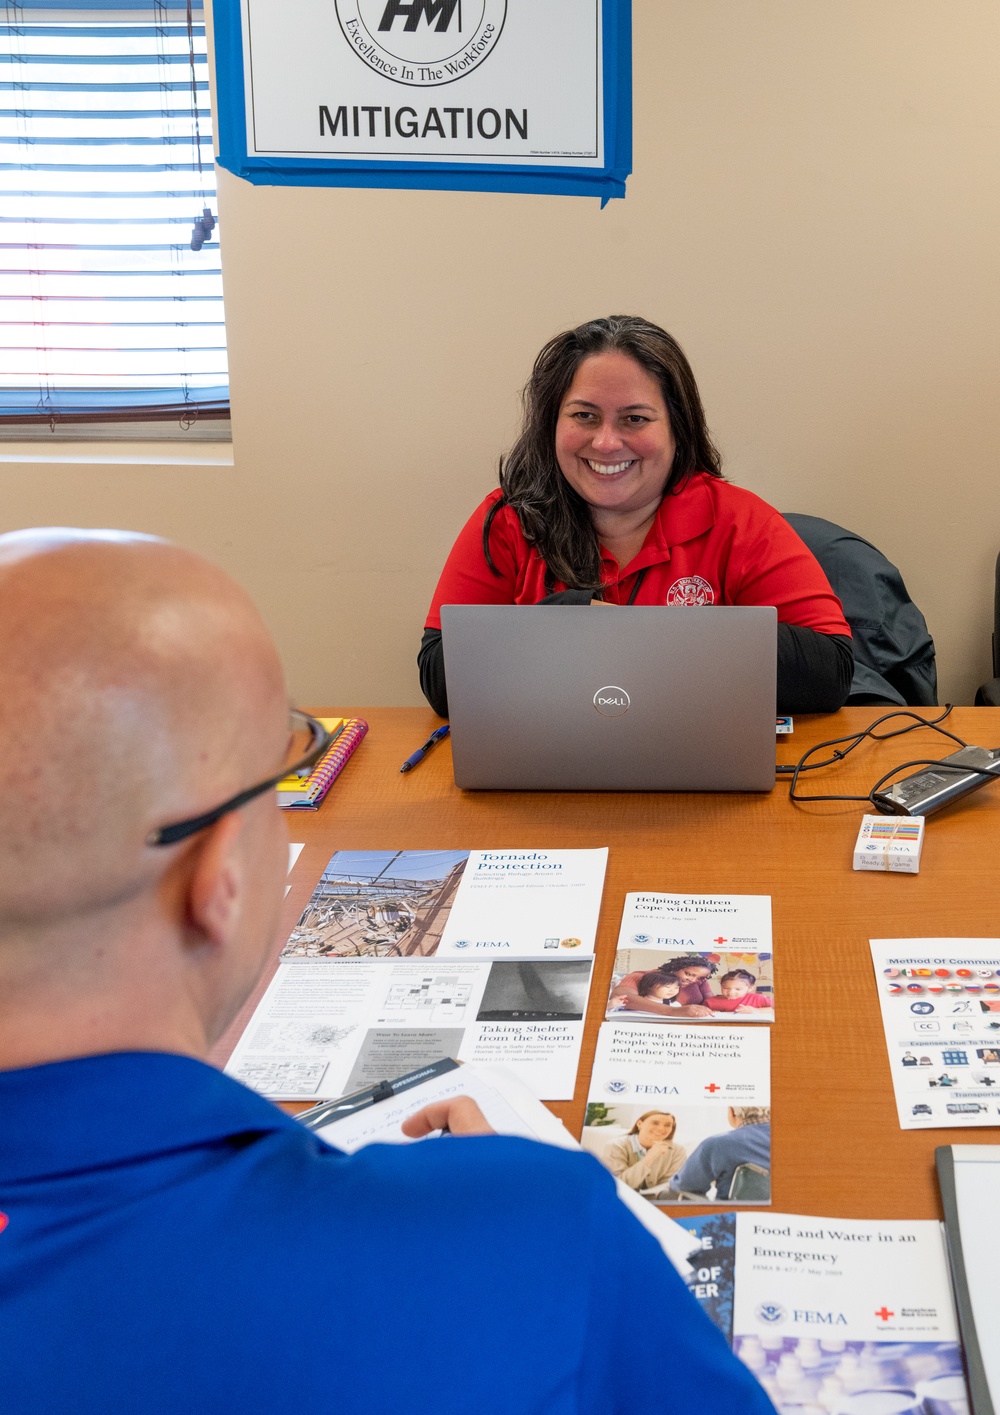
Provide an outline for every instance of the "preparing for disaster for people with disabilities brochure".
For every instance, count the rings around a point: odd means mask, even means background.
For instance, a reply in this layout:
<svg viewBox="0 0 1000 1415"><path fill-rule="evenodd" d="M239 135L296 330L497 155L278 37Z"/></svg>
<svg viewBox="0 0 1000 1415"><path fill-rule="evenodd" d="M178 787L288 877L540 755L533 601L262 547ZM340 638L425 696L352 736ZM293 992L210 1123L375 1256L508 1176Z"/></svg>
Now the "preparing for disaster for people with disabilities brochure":
<svg viewBox="0 0 1000 1415"><path fill-rule="evenodd" d="M781 1415L968 1415L969 1407L942 1225L936 1221L863 1221L741 1211L681 1220L701 1245L687 1256L694 1270L688 1280L692 1291L766 1390Z"/></svg>
<svg viewBox="0 0 1000 1415"><path fill-rule="evenodd" d="M872 939L870 943L900 1127L907 1130L1000 1125L1000 939L919 938L915 939Z"/></svg>
<svg viewBox="0 0 1000 1415"><path fill-rule="evenodd" d="M657 1204L770 1203L770 1030L752 1026L638 1027L629 1022L605 1022L600 1029L581 1144L627 1185Z"/></svg>
<svg viewBox="0 0 1000 1415"><path fill-rule="evenodd" d="M229 1074L276 1100L315 1100L338 1096L446 1057L506 1066L541 1100L572 1099L594 960L594 947L608 852L603 849L338 852L332 857L281 954L277 971L226 1066Z"/></svg>
<svg viewBox="0 0 1000 1415"><path fill-rule="evenodd" d="M608 1003L608 1017L640 1023L694 1021L688 1005L694 1002L712 1015L701 1019L716 1022L771 1022L774 1018L774 987L770 896L749 895L695 895L636 892L626 894ZM682 970L681 978L697 972L698 982L672 985L673 969Z"/></svg>

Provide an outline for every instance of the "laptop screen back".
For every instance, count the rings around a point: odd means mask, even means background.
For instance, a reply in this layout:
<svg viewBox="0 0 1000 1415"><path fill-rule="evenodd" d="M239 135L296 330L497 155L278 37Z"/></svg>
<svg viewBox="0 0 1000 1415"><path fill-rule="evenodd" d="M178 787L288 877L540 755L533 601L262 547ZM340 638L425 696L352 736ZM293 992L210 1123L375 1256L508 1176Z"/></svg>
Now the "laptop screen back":
<svg viewBox="0 0 1000 1415"><path fill-rule="evenodd" d="M466 789L712 791L771 790L775 783L776 610L772 607L738 607L450 605L442 607L442 631L456 785Z"/></svg>

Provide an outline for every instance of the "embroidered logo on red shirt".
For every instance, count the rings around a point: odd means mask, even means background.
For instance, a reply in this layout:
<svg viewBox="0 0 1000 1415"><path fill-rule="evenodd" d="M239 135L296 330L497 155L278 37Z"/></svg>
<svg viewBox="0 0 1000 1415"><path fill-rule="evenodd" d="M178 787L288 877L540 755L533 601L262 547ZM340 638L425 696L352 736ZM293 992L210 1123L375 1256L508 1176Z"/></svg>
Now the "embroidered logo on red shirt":
<svg viewBox="0 0 1000 1415"><path fill-rule="evenodd" d="M715 600L715 593L710 583L700 576L695 575L676 580L667 591L666 605L699 606L713 604Z"/></svg>

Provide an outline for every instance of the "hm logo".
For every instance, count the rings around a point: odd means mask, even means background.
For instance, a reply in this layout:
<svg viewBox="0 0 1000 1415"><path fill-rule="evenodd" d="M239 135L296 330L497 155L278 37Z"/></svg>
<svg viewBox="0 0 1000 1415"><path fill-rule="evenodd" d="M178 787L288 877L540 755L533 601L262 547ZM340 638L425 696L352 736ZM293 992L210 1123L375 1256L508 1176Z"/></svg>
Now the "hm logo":
<svg viewBox="0 0 1000 1415"><path fill-rule="evenodd" d="M435 33L447 32L457 9L458 19L457 29L461 34L462 26L461 0L388 0L378 28L381 33L391 31L397 18L405 17L404 32L415 33L422 15L429 28L436 18Z"/></svg>

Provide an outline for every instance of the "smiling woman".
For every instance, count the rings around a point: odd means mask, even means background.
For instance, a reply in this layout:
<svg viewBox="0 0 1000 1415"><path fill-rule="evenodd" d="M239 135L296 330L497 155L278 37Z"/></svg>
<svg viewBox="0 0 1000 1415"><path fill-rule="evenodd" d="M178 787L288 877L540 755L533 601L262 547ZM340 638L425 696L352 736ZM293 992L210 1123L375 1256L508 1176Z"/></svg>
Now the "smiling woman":
<svg viewBox="0 0 1000 1415"><path fill-rule="evenodd" d="M438 713L448 715L439 615L442 604L588 604L594 599L617 605L774 605L778 611L777 705L779 713L833 711L847 699L853 663L849 630L838 601L817 561L781 515L760 498L723 480L720 457L710 438L694 376L680 345L663 329L637 316L614 316L589 322L554 338L540 352L525 390L523 431L500 469L500 487L486 498L464 527L445 565L429 611L418 661L423 692Z"/></svg>

